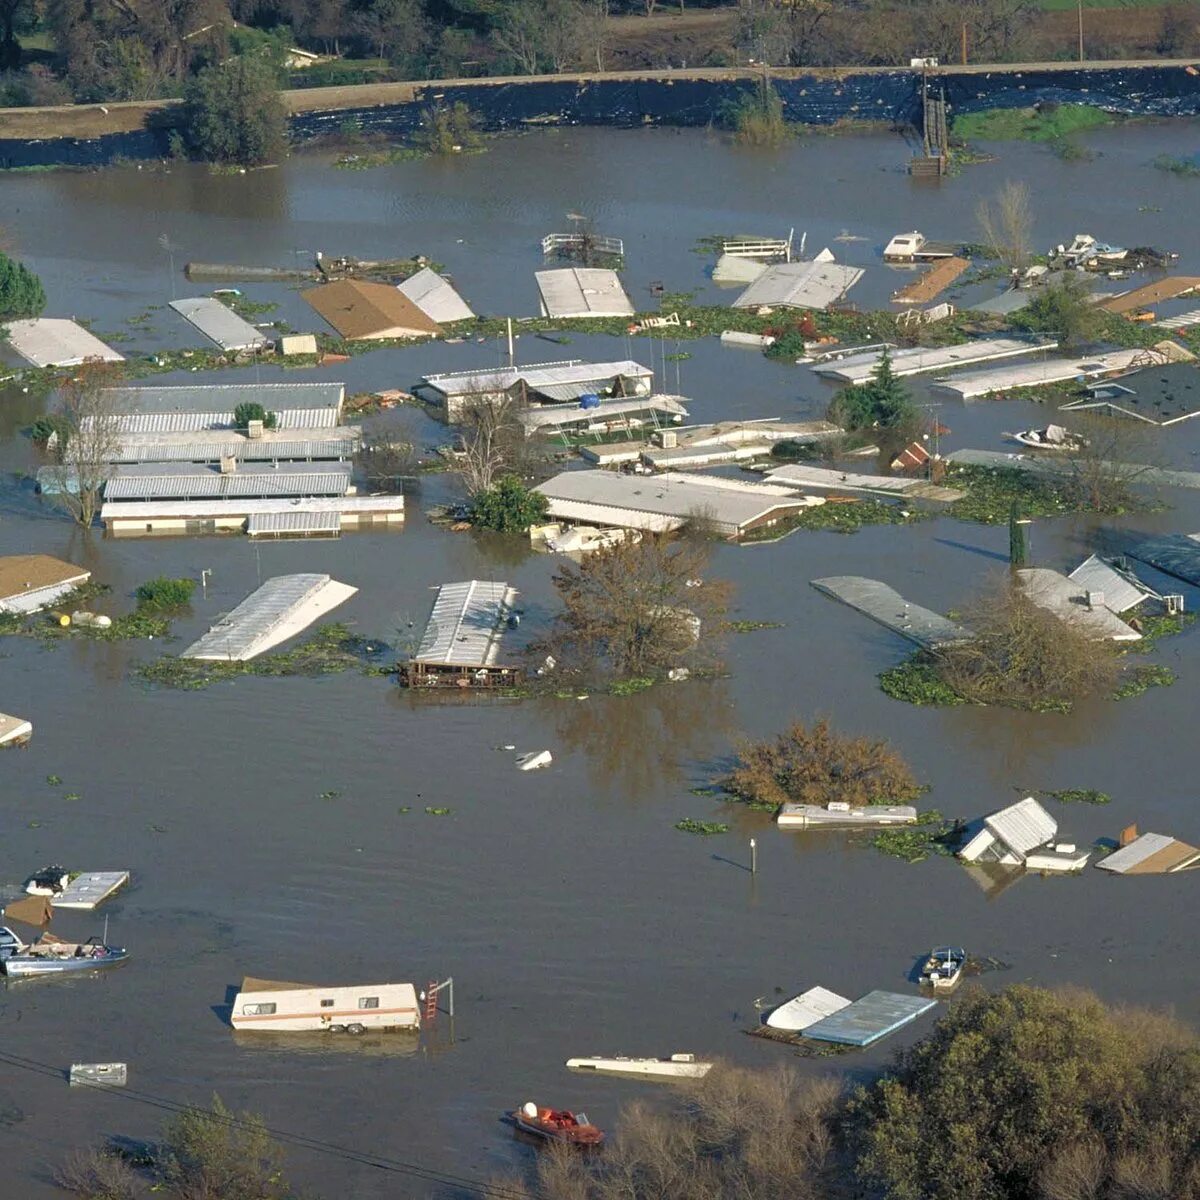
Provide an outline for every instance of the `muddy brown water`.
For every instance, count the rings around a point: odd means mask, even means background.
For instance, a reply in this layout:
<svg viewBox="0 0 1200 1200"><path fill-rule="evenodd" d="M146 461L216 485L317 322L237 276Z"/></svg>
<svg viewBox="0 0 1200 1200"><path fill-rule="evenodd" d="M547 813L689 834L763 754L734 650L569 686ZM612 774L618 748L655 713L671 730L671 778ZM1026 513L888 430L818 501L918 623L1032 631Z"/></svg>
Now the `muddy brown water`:
<svg viewBox="0 0 1200 1200"><path fill-rule="evenodd" d="M712 572L737 580L739 617L784 625L730 639L727 678L623 698L420 705L380 678L243 679L196 693L146 689L128 678L132 663L183 645L270 574L322 570L361 589L338 614L366 635L401 642L421 629L436 582L472 576L508 578L521 592L529 629L549 612L552 562L515 544L432 528L422 509L450 494L446 478L429 479L402 532L256 547L239 538L111 541L77 532L20 479L36 462L23 431L42 406L15 386L0 393L0 553L43 551L87 564L123 607L142 579L212 570L212 582L168 645L0 642L0 707L34 720L32 747L2 756L4 885L53 860L77 869L131 867L136 885L107 908L111 938L133 950L129 966L99 979L10 985L0 992L5 1052L64 1069L73 1061L127 1060L132 1089L176 1102L223 1099L262 1113L272 1127L478 1181L529 1162L499 1115L526 1098L583 1107L602 1125L652 1084L568 1076L561 1064L570 1054L702 1052L756 1065L777 1062L789 1051L744 1037L754 1004L819 983L854 997L874 987L911 990L910 971L931 943L952 941L1012 965L982 982L1074 983L1199 1019L1194 937L1199 877L1024 879L991 899L953 860L904 865L836 835L779 835L766 820L688 793L730 754L738 733L768 734L796 714L893 739L931 786L930 805L969 818L1034 788L1099 787L1114 796L1109 808L1057 807L1063 837L1085 844L1130 824L1200 841L1194 713L1200 694L1197 632L1168 641L1158 653L1180 680L1131 702L1089 705L1069 716L913 708L885 698L875 676L906 653L900 640L809 587L822 574L866 573L941 611L959 604L1005 561L1007 531L945 520L852 535L797 534L777 545L718 549ZM278 169L230 179L190 168L0 178L0 210L11 239L47 284L51 314L76 314L136 352L197 343L167 309L134 326L127 320L194 288L170 268L159 235L176 244L175 258L280 263L303 251L383 256L422 251L446 265L479 311L534 312L538 239L580 209L628 244L628 287L642 301L651 280L717 297L693 243L710 233L799 234L871 269L854 298L878 304L902 281L877 259L886 238L914 225L934 237L971 237L975 202L1009 177L1031 184L1040 245L1086 231L1113 242L1167 245L1200 262L1200 232L1187 220L1200 186L1150 169L1156 153L1192 153L1200 124L1135 125L1090 136L1094 161L1066 164L1036 146L1003 145L999 159L936 186L914 183L898 169L909 151L897 137L811 138L777 154L745 153L704 132L551 131L499 141L480 157L348 173L306 154ZM243 974L321 981L456 979L454 1044L444 1015L427 1044L262 1045L232 1035L222 1009ZM152 1136L163 1113L120 1093L98 1094L0 1060L0 1136L11 1194L52 1196L47 1168L69 1147L109 1134ZM686 343L678 381L697 418L818 415L830 393L809 372L706 342ZM1170 511L1111 523L1069 518L1034 526L1035 561L1066 569L1115 530L1200 530L1197 493L1169 492ZM492 343L382 350L306 378L343 377L352 390L410 385L421 372L499 362ZM292 1174L325 1195L429 1195L434 1185L309 1150L291 1150ZM1046 421L1046 410L1026 404L961 404L942 398L947 445L999 448L1001 432ZM657 357L677 347L576 336L567 347L524 336L520 359ZM902 1041L930 1028L928 1018L872 1052L800 1066L862 1079ZM249 285L298 330L315 321L292 289ZM1200 422L1153 435L1173 462L1194 464ZM442 430L413 409L378 417L434 445ZM730 821L730 835L703 840L671 828L683 816ZM505 745L553 751L552 769L521 775ZM63 917L62 932L99 933L104 914ZM759 875L747 872L749 837L759 839Z"/></svg>

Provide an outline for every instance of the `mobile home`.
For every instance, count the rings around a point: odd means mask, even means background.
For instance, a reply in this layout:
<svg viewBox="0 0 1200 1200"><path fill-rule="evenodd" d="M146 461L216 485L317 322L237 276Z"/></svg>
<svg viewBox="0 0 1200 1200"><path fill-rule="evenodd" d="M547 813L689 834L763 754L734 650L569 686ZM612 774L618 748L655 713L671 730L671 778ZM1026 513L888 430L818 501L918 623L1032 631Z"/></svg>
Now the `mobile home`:
<svg viewBox="0 0 1200 1200"><path fill-rule="evenodd" d="M233 1002L231 1020L234 1029L270 1032L330 1031L357 1034L372 1030L419 1030L419 1013L416 992L411 983L390 983L324 987L297 983L269 981L247 977Z"/></svg>

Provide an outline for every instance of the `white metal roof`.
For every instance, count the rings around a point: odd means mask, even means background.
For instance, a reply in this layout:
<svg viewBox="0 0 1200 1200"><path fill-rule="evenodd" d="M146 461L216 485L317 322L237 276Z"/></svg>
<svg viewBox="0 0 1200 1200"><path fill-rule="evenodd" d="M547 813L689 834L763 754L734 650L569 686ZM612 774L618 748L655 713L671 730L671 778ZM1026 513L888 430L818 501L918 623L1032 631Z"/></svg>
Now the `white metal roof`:
<svg viewBox="0 0 1200 1200"><path fill-rule="evenodd" d="M985 338L950 346L928 348L916 347L891 350L889 354L893 372L898 378L924 372L1013 357L1056 348L1057 342L1037 343L1016 338ZM858 384L867 380L882 358L882 351L877 350L847 356L843 358L815 365L813 369L816 373L848 383Z"/></svg>
<svg viewBox="0 0 1200 1200"><path fill-rule="evenodd" d="M114 424L121 434L174 433L233 427L236 407L243 403L258 403L278 417L278 431L337 427L346 388L341 382L282 382L122 387L111 389L121 411Z"/></svg>
<svg viewBox="0 0 1200 1200"><path fill-rule="evenodd" d="M170 307L196 328L206 337L223 350L228 352L262 349L270 343L270 339L220 301L212 297L198 297L169 301Z"/></svg>
<svg viewBox="0 0 1200 1200"><path fill-rule="evenodd" d="M333 580L327 574L297 574L274 577L268 580L182 653L183 658L229 661L247 661L300 632L320 617L355 594L356 588Z"/></svg>
<svg viewBox="0 0 1200 1200"><path fill-rule="evenodd" d="M397 289L416 305L426 315L439 324L471 319L475 315L450 282L427 266L399 284Z"/></svg>
<svg viewBox="0 0 1200 1200"><path fill-rule="evenodd" d="M289 534L299 537L323 534L332 535L339 534L341 529L341 514L337 512L286 511L249 515L246 532L250 537Z"/></svg>
<svg viewBox="0 0 1200 1200"><path fill-rule="evenodd" d="M732 535L777 509L802 509L803 502L780 495L776 487L761 493L735 492L696 476L650 477L621 475L605 470L564 471L536 488L549 499L549 514L567 519L592 520L655 531L675 530L699 514L712 521L723 534Z"/></svg>
<svg viewBox="0 0 1200 1200"><path fill-rule="evenodd" d="M515 603L516 593L506 582L471 580L441 585L419 647L413 661L433 665L482 668L498 665L502 639Z"/></svg>
<svg viewBox="0 0 1200 1200"><path fill-rule="evenodd" d="M1105 607L1116 613L1123 613L1143 602L1152 593L1135 581L1127 574L1119 571L1093 553L1069 574L1069 578L1077 583L1084 592L1103 593Z"/></svg>
<svg viewBox="0 0 1200 1200"><path fill-rule="evenodd" d="M768 1016L765 1022L769 1027L791 1031L800 1031L849 1005L852 1001L821 986L815 986L800 994L776 1008Z"/></svg>
<svg viewBox="0 0 1200 1200"><path fill-rule="evenodd" d="M1196 866L1200 859L1200 850L1169 836L1149 832L1142 834L1127 845L1099 860L1095 865L1099 868L1120 874L1131 873L1167 873ZM1146 864L1157 856L1162 856L1151 866Z"/></svg>
<svg viewBox="0 0 1200 1200"><path fill-rule="evenodd" d="M1088 607L1086 586L1049 568L1025 568L1016 572L1023 594L1033 603L1095 640L1128 641L1140 640L1142 636L1107 606L1107 598L1104 604L1093 607Z"/></svg>
<svg viewBox="0 0 1200 1200"><path fill-rule="evenodd" d="M619 378L640 380L653 378L653 371L632 360L597 363L591 363L580 360L566 360L521 367L501 367L425 375L422 383L448 396L475 395L480 393L506 391L522 380L532 390L548 395L548 389L585 384L595 385L608 384ZM575 398L589 390L575 388L565 398Z"/></svg>
<svg viewBox="0 0 1200 1200"><path fill-rule="evenodd" d="M1027 797L1020 801L985 818L984 823L988 830L1010 849L1022 856L1055 838L1058 826L1055 820L1034 797Z"/></svg>
<svg viewBox="0 0 1200 1200"><path fill-rule="evenodd" d="M10 321L2 330L14 349L28 361L38 367L79 365L90 360L109 362L124 362L123 356L101 341L87 330L72 320L56 318L33 318Z"/></svg>
<svg viewBox="0 0 1200 1200"><path fill-rule="evenodd" d="M265 431L261 438L251 438L232 430L198 430L175 433L123 434L114 459L117 463L192 462L217 462L224 457L245 461L337 460L353 458L361 441L361 430L355 426L330 429Z"/></svg>
<svg viewBox="0 0 1200 1200"><path fill-rule="evenodd" d="M347 495L349 496L263 499L233 499L165 500L106 502L101 508L101 520L105 522L116 520L197 519L224 517L234 514L247 516L287 512L331 512L343 515L404 513L404 497L400 495Z"/></svg>
<svg viewBox="0 0 1200 1200"><path fill-rule="evenodd" d="M562 268L535 272L543 313L552 318L623 316L633 316L635 310L615 271L597 268Z"/></svg>
<svg viewBox="0 0 1200 1200"><path fill-rule="evenodd" d="M1032 387L1079 378L1092 378L1141 363L1147 366L1166 362L1166 356L1152 349L1135 348L1109 351L1085 358L1049 359L969 372L935 381L933 386L967 399L1002 390Z"/></svg>
<svg viewBox="0 0 1200 1200"><path fill-rule="evenodd" d="M184 471L167 471L168 464L159 464L150 471L139 471L134 467L123 467L118 474L107 482L104 493L105 502L165 499L256 498L295 496L344 496L350 486L351 469L348 464L329 463L300 470L278 469L274 470L254 469L224 473L185 466Z"/></svg>
<svg viewBox="0 0 1200 1200"><path fill-rule="evenodd" d="M750 308L782 306L822 310L841 299L864 274L863 269L829 261L813 261L773 264L750 284L733 303L734 308Z"/></svg>

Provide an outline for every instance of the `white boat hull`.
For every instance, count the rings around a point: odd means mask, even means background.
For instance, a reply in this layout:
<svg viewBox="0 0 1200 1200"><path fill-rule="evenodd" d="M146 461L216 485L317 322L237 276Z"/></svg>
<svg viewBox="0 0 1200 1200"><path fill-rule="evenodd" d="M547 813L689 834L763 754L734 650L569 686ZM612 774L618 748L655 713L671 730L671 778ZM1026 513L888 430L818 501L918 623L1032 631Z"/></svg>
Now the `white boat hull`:
<svg viewBox="0 0 1200 1200"><path fill-rule="evenodd" d="M712 1069L712 1062L678 1061L669 1059L585 1057L568 1059L566 1065L570 1070L589 1071L605 1074L636 1075L651 1078L683 1079L702 1078Z"/></svg>

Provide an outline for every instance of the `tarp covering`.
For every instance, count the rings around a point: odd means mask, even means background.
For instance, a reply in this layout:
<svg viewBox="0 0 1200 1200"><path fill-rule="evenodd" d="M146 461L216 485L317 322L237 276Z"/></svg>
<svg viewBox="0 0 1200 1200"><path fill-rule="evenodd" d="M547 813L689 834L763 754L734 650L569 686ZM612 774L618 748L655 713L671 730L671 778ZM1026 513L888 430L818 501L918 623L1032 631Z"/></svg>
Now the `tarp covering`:
<svg viewBox="0 0 1200 1200"><path fill-rule="evenodd" d="M48 925L53 914L52 906L48 897L39 895L27 895L5 906L4 915L8 918L34 926L41 927Z"/></svg>

